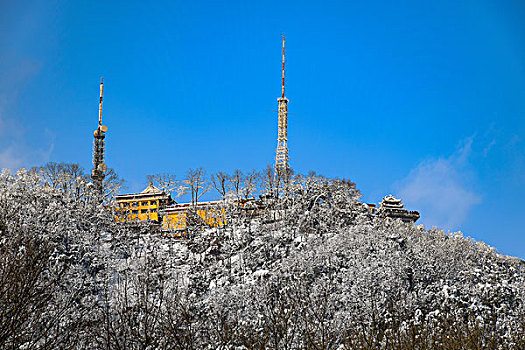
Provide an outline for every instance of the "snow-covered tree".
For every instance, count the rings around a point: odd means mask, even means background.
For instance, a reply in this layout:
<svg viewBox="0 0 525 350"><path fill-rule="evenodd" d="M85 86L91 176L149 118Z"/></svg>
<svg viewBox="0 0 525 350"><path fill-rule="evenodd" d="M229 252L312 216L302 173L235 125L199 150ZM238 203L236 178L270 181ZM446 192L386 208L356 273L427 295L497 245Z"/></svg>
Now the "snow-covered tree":
<svg viewBox="0 0 525 350"><path fill-rule="evenodd" d="M330 179L313 174L290 176L286 190L273 198L272 206L262 205L258 214L246 219L232 190L223 203L231 218L226 226L196 230L192 236L176 239L165 236L149 223L116 223L110 206L100 201L95 188L85 177L77 176L72 183L57 172L52 178L56 186L50 185L49 175L21 169L15 175L5 171L0 175L0 348L45 349L212 349L523 349L525 345L525 292L524 261L501 255L495 249L457 233L449 234L434 228L429 230L399 221L371 216L359 201L360 194L349 180Z"/></svg>
<svg viewBox="0 0 525 350"><path fill-rule="evenodd" d="M162 191L168 193L168 194L177 189L178 182L176 176L172 174L166 173L160 173L162 174L147 175L146 178L148 184L151 184L158 188Z"/></svg>

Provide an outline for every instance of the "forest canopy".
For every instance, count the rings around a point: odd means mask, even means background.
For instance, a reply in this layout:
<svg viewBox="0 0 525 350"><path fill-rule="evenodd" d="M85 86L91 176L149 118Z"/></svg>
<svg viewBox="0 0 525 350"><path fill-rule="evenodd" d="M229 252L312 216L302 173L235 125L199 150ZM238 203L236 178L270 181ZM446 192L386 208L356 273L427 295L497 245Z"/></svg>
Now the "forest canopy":
<svg viewBox="0 0 525 350"><path fill-rule="evenodd" d="M215 173L208 185L217 189L229 222L221 227L189 227L187 235L177 239L164 235L154 223L119 223L115 221L111 197L123 183L115 173L101 194L77 165L48 165L14 173L4 170L0 176L0 347L28 349L194 349L213 348L236 349L467 349L491 348L523 349L525 345L525 281L522 260L501 255L493 248L457 233L447 233L368 214L352 181L326 178L312 173L307 175L293 174L283 183L264 182L265 171L259 172L259 185L239 174L237 187L224 184L223 178L235 184L235 177ZM265 212L278 215L249 215L236 204L236 196L253 196L256 186L274 195L264 197ZM174 189L173 177L167 177L167 188ZM202 189L193 193L192 200L197 201Z"/></svg>

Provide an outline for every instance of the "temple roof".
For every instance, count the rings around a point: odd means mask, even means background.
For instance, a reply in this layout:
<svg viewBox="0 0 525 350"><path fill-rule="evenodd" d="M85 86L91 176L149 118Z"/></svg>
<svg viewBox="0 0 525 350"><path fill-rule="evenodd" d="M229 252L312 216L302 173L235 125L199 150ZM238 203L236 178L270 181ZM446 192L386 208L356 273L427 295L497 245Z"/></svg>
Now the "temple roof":
<svg viewBox="0 0 525 350"><path fill-rule="evenodd" d="M381 207L390 208L404 208L404 204L401 201L401 199L398 199L391 195L386 195L388 196L385 196L380 204Z"/></svg>
<svg viewBox="0 0 525 350"><path fill-rule="evenodd" d="M383 199L377 212L379 215L383 215L390 218L395 219L400 219L405 222L409 222L413 223L419 219L420 215L418 211L409 211L405 209L401 199L398 199L391 195L386 195Z"/></svg>
<svg viewBox="0 0 525 350"><path fill-rule="evenodd" d="M167 199L172 201L170 194L169 194L150 184L142 191L138 193L123 194L115 196L115 200L117 201L137 199L141 199L150 198L150 197Z"/></svg>
<svg viewBox="0 0 525 350"><path fill-rule="evenodd" d="M140 193L145 194L158 194L163 193L163 191L154 186L151 183Z"/></svg>

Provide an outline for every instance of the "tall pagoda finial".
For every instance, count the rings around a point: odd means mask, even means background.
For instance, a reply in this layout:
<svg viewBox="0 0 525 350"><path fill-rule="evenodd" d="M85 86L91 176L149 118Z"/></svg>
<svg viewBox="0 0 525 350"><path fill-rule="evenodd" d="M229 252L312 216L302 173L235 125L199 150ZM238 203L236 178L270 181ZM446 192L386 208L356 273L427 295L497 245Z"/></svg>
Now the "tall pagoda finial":
<svg viewBox="0 0 525 350"><path fill-rule="evenodd" d="M107 168L106 164L104 163L105 141L105 134L107 131L107 126L102 125L102 112L103 90L103 78L101 78L100 89L99 111L99 115L98 126L94 133L93 160L93 168L91 173L91 177L93 181L98 188L102 189L103 182Z"/></svg>

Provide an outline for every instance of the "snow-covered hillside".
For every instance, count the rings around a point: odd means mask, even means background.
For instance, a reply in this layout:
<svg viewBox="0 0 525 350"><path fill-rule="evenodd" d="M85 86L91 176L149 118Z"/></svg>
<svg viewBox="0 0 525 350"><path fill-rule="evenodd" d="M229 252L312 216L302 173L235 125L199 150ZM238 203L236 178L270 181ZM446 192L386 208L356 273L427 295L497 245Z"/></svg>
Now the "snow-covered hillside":
<svg viewBox="0 0 525 350"><path fill-rule="evenodd" d="M358 194L350 183L311 176L297 177L279 198L266 198L264 215L253 216L227 199L223 201L229 224L225 227L204 229L193 226L185 239L166 237L150 224L128 225L115 223L107 203L102 203L91 185L82 177L53 186L37 171L21 171L14 175L4 171L0 178L0 348L153 349L439 349L477 349L484 348L523 349L525 345L525 290L524 261L500 255L491 247L463 236L368 215L359 200Z"/></svg>

